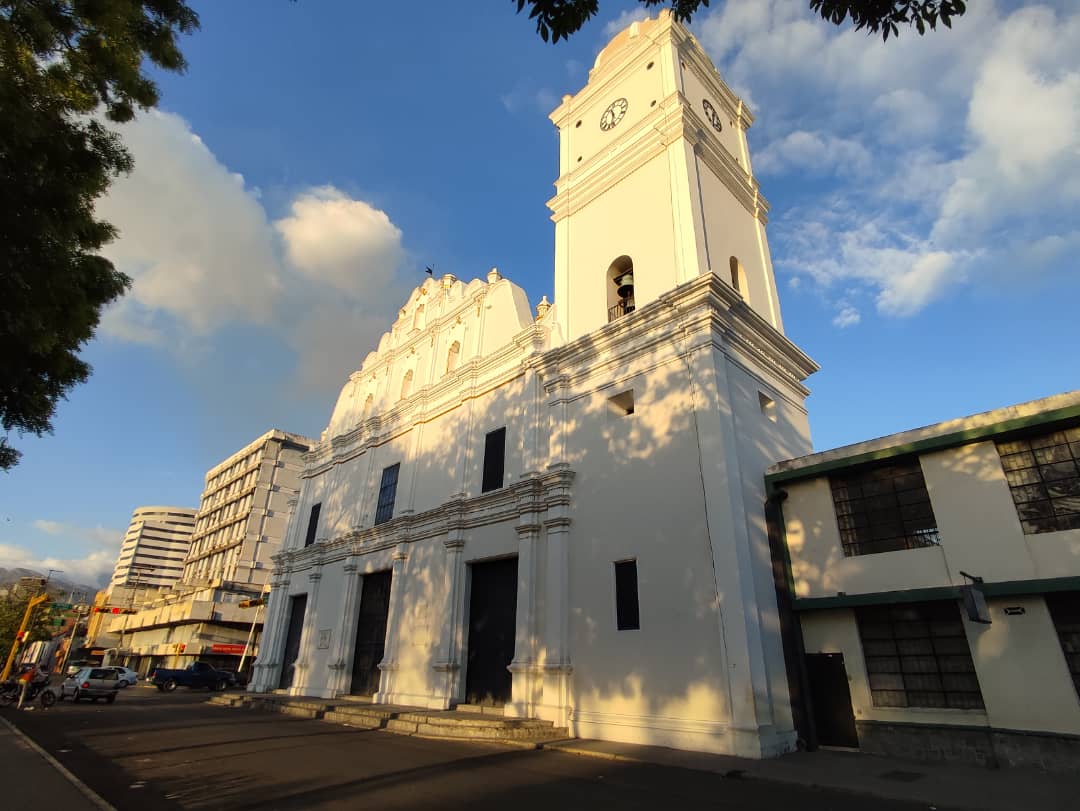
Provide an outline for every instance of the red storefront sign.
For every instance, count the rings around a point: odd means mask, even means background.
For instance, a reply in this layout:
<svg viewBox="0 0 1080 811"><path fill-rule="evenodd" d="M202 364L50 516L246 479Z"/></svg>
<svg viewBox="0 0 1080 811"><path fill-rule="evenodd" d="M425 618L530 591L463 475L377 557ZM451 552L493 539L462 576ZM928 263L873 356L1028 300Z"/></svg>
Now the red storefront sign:
<svg viewBox="0 0 1080 811"><path fill-rule="evenodd" d="M212 644L211 648L211 652L214 653L236 655L243 655L245 648L245 644Z"/></svg>

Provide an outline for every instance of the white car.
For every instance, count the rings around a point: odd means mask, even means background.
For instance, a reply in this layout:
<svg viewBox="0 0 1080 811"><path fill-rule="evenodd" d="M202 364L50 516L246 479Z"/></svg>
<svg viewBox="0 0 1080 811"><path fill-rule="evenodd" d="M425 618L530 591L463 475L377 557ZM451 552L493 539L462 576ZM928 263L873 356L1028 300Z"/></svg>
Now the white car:
<svg viewBox="0 0 1080 811"><path fill-rule="evenodd" d="M139 674L135 671L125 667L116 666L107 668L117 673L118 687L123 688L129 686L134 686L140 678Z"/></svg>

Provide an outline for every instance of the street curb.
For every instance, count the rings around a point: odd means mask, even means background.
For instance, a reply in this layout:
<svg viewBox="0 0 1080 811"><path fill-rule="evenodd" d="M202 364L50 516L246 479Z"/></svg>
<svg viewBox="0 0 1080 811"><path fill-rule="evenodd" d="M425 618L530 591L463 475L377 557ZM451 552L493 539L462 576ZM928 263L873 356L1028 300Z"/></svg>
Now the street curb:
<svg viewBox="0 0 1080 811"><path fill-rule="evenodd" d="M100 811L117 811L117 809L101 797L25 733L6 718L0 717L0 721L20 740L26 744L62 775Z"/></svg>

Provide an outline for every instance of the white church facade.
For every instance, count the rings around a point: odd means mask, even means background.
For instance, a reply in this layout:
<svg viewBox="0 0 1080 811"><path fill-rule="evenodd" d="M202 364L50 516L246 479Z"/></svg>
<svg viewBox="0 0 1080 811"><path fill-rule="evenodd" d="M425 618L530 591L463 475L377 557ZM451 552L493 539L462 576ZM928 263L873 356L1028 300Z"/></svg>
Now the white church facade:
<svg viewBox="0 0 1080 811"><path fill-rule="evenodd" d="M502 705L505 716L545 718L579 736L761 757L794 750L796 738L765 513L767 468L811 451L803 382L817 367L784 334L765 230L768 207L751 172L745 134L753 119L690 34L667 13L625 29L600 53L586 86L551 114L560 134L560 174L550 206L555 224L554 302L531 307L523 290L492 269L485 280L429 279L412 292L393 325L345 385L321 440L305 458L301 489L283 550L277 557L262 646L251 689L330 698L357 693L382 703L438 708L467 704Z"/></svg>

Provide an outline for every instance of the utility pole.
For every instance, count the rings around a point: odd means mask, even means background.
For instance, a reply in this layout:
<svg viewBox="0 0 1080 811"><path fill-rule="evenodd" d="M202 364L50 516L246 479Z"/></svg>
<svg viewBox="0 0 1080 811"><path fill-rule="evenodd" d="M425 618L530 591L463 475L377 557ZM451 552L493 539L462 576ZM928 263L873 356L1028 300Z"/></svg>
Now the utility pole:
<svg viewBox="0 0 1080 811"><path fill-rule="evenodd" d="M31 622L31 618L37 607L50 599L47 593L36 596L30 599L23 616L22 622L15 638L3 669L0 673L0 682L7 680L20 647L28 633L27 629Z"/></svg>

